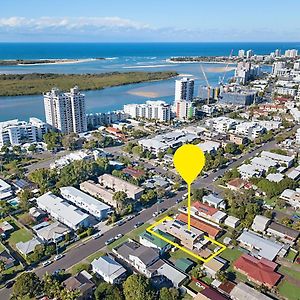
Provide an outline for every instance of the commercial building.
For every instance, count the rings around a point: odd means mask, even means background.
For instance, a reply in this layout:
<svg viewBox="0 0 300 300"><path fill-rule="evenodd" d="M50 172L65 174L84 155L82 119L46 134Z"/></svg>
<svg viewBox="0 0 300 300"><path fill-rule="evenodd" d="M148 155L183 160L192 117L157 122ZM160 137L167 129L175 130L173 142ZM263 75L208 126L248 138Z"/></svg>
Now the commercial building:
<svg viewBox="0 0 300 300"><path fill-rule="evenodd" d="M114 192L111 190L106 189L101 186L101 185L90 180L83 182L80 185L80 189L85 192L91 195L100 199L104 202L111 206L116 208L117 206L117 201L113 199Z"/></svg>
<svg viewBox="0 0 300 300"><path fill-rule="evenodd" d="M182 78L175 81L175 102L181 100L183 100L192 101L194 96L194 80L189 78L185 78L187 77L183 78Z"/></svg>
<svg viewBox="0 0 300 300"><path fill-rule="evenodd" d="M153 120L158 120L162 122L169 122L171 119L171 106L164 101L146 101L146 103L144 104L130 104L124 105L124 110L125 114L129 115L130 117L140 119L138 118Z"/></svg>
<svg viewBox="0 0 300 300"><path fill-rule="evenodd" d="M20 121L16 119L3 122L0 122L0 149L4 145L12 146L19 145L26 143L32 143L42 141L44 134L48 132L49 128L49 125L36 118L30 118L28 122L24 121Z"/></svg>
<svg viewBox="0 0 300 300"><path fill-rule="evenodd" d="M243 61L238 63L236 68L234 78L237 83L245 85L243 84L245 84L249 81L254 79L259 76L260 76L260 66L258 65L254 65L250 62L246 61ZM248 51L250 51L249 49L247 52L247 57L248 55Z"/></svg>
<svg viewBox="0 0 300 300"><path fill-rule="evenodd" d="M257 100L257 91L250 91L243 90L239 91L231 91L223 92L221 95L220 99L220 103L222 103L228 105L244 106L248 106L256 102Z"/></svg>
<svg viewBox="0 0 300 300"><path fill-rule="evenodd" d="M284 56L290 58L296 58L298 55L298 50L296 49L288 49L287 51L286 49Z"/></svg>
<svg viewBox="0 0 300 300"><path fill-rule="evenodd" d="M276 238L278 238L281 242L292 245L296 242L300 234L300 232L299 231L283 225L276 222L272 221L269 226L267 230L267 234L268 234L275 237Z"/></svg>
<svg viewBox="0 0 300 300"><path fill-rule="evenodd" d="M99 220L106 219L107 215L110 210L110 206L109 206L81 191L73 187L69 186L70 187L64 187L60 188L61 194L65 199L74 204L95 217Z"/></svg>
<svg viewBox="0 0 300 300"><path fill-rule="evenodd" d="M48 212L52 217L71 228L75 230L81 227L87 227L89 224L89 215L85 213L76 207L68 203L61 198L55 195L51 192L47 192L47 193L41 196L36 199L37 205L43 210Z"/></svg>
<svg viewBox="0 0 300 300"><path fill-rule="evenodd" d="M278 266L278 264L263 258L262 259L258 259L246 254L244 254L235 261L233 265L235 270L247 276L248 279L258 285L262 285L266 286L270 288L274 287L277 284L281 277L281 275L275 271Z"/></svg>
<svg viewBox="0 0 300 300"><path fill-rule="evenodd" d="M286 251L281 243L272 241L271 240L259 235L254 233L254 232L244 230L242 234L239 236L237 240L240 244L240 246L251 251L251 255L252 255L258 258L265 258L271 261L275 259L277 255L283 255L287 252Z"/></svg>
<svg viewBox="0 0 300 300"><path fill-rule="evenodd" d="M77 86L76 86L67 93L63 93L54 87L51 91L44 94L44 105L46 118L46 122L63 133L79 133L87 131L86 107L85 104L85 95L80 92Z"/></svg>
<svg viewBox="0 0 300 300"><path fill-rule="evenodd" d="M254 219L251 227L253 231L264 233L267 228L271 222L272 221L268 218L264 216L260 215L256 215Z"/></svg>
<svg viewBox="0 0 300 300"><path fill-rule="evenodd" d="M113 176L109 174L104 174L99 177L98 178L99 184L103 186L112 190L115 192L120 191L124 191L130 199L131 198L137 200L140 198L144 191L144 189L136 185L130 183L117 177Z"/></svg>
<svg viewBox="0 0 300 300"><path fill-rule="evenodd" d="M103 256L96 259L94 259L91 264L92 266L92 271L101 277L106 282L112 284L120 284L123 279L125 278L126 274L126 270L122 265L117 262L110 256Z"/></svg>

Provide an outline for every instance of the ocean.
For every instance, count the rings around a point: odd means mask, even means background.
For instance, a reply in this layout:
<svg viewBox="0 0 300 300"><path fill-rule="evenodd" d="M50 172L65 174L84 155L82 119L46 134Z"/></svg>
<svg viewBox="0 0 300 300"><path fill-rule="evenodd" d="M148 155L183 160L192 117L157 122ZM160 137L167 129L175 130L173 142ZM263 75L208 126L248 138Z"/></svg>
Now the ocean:
<svg viewBox="0 0 300 300"><path fill-rule="evenodd" d="M0 59L86 59L103 57L107 60L84 61L80 63L58 64L53 65L0 66L0 73L8 74L13 73L91 73L141 71L160 71L169 70L176 71L182 75L192 75L195 79L195 95L199 86L205 84L205 82L198 63L170 63L165 60L173 56L212 56L221 55L228 56L233 48L235 55L239 49L251 49L257 54L267 54L278 48L283 51L287 49L295 48L300 50L300 43L276 43L271 43L0 43ZM86 91L87 113L104 112L118 109L122 109L123 105L129 103L142 103L149 99L149 94L154 99L161 99L169 102L173 102L174 88L174 79L163 81L129 85L94 91ZM32 116L45 120L42 94L33 96L0 97L0 121L16 118L26 120ZM210 85L215 86L223 75L218 70L219 64L204 64ZM232 77L233 71L226 73L226 79Z"/></svg>

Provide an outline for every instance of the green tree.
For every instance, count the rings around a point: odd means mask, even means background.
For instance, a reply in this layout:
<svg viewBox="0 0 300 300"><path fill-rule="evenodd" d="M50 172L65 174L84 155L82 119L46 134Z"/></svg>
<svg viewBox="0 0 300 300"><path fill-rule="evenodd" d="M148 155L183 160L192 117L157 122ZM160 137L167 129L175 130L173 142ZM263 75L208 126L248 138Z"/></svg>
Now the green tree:
<svg viewBox="0 0 300 300"><path fill-rule="evenodd" d="M126 300L153 300L155 299L154 292L149 280L143 276L139 274L134 274L130 276L129 276L123 284L123 289L125 297Z"/></svg>
<svg viewBox="0 0 300 300"><path fill-rule="evenodd" d="M78 145L77 141L79 137L78 136L76 133L72 133L65 135L62 137L62 141L61 141L64 148L70 150L75 150L78 146Z"/></svg>
<svg viewBox="0 0 300 300"><path fill-rule="evenodd" d="M140 199L143 204L146 205L157 199L157 194L155 190L150 189L143 193L143 194Z"/></svg>
<svg viewBox="0 0 300 300"><path fill-rule="evenodd" d="M57 132L52 131L45 134L44 134L43 138L45 142L47 145L47 149L49 150L53 150L57 148L61 147L62 143L62 139L61 134Z"/></svg>
<svg viewBox="0 0 300 300"><path fill-rule="evenodd" d="M29 205L29 200L33 197L33 193L29 190L28 189L24 189L18 194L19 200L20 198L20 202L19 204L21 209L24 209L22 210L27 211L29 209L30 203Z"/></svg>
<svg viewBox="0 0 300 300"><path fill-rule="evenodd" d="M37 147L36 148L36 144L32 144L28 147L28 151L33 152L35 152Z"/></svg>
<svg viewBox="0 0 300 300"><path fill-rule="evenodd" d="M123 298L123 296L121 292L118 287L105 282L101 282L98 286L94 293L96 300L122 300Z"/></svg>
<svg viewBox="0 0 300 300"><path fill-rule="evenodd" d="M160 291L159 296L159 300L175 300L179 299L179 293L177 289L173 288L167 289L169 288L163 287Z"/></svg>
<svg viewBox="0 0 300 300"><path fill-rule="evenodd" d="M123 191L116 191L113 196L113 200L116 201L117 205L117 211L120 212L125 208L128 203L128 198L127 194Z"/></svg>
<svg viewBox="0 0 300 300"><path fill-rule="evenodd" d="M237 153L239 149L237 145L234 143L228 143L225 147L225 153L234 154L236 154Z"/></svg>
<svg viewBox="0 0 300 300"><path fill-rule="evenodd" d="M53 277L47 273L43 276L43 290L46 295L51 298L58 298L60 295L62 288L62 287L58 280L53 279Z"/></svg>
<svg viewBox="0 0 300 300"><path fill-rule="evenodd" d="M31 272L25 272L18 276L15 283L13 287L13 295L16 299L20 300L24 300L26 296L27 297L33 298L41 294L42 290L42 287L41 282L39 278L35 273Z"/></svg>

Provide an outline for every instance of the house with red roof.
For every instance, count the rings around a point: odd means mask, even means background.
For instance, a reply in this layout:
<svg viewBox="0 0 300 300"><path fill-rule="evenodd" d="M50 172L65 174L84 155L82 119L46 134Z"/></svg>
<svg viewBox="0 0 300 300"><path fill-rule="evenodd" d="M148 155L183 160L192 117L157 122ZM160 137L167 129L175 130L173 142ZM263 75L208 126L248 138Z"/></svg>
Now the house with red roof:
<svg viewBox="0 0 300 300"><path fill-rule="evenodd" d="M234 269L239 272L247 276L249 280L259 285L264 285L270 288L274 287L279 281L282 275L275 271L278 266L278 264L269 260L264 258L258 259L247 254L244 254L234 262Z"/></svg>
<svg viewBox="0 0 300 300"><path fill-rule="evenodd" d="M193 213L196 218L198 216L203 217L207 219L216 223L220 223L224 221L227 215L227 214L221 211L214 207L204 203L198 201L194 203L192 207L192 215Z"/></svg>
<svg viewBox="0 0 300 300"><path fill-rule="evenodd" d="M209 224L205 222L200 220L193 217L191 217L191 226L197 229L202 231L210 237L214 239L215 239L220 235L221 231L221 229L215 226ZM188 223L188 217L186 214L182 213L177 216L177 220L179 220L185 223Z"/></svg>
<svg viewBox="0 0 300 300"><path fill-rule="evenodd" d="M144 176L145 172L141 170L139 170L129 166L122 170L123 173L137 179L143 176Z"/></svg>

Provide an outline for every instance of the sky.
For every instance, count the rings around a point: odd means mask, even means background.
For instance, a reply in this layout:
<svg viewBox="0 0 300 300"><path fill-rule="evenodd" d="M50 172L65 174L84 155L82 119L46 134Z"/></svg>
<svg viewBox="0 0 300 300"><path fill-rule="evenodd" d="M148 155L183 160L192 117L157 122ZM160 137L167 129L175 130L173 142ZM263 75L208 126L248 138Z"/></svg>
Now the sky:
<svg viewBox="0 0 300 300"><path fill-rule="evenodd" d="M2 0L0 6L0 42L155 42L230 42L263 41L267 42L276 41L299 41L300 25L299 18L300 0L252 0L248 1L224 0L123 0Z"/></svg>

